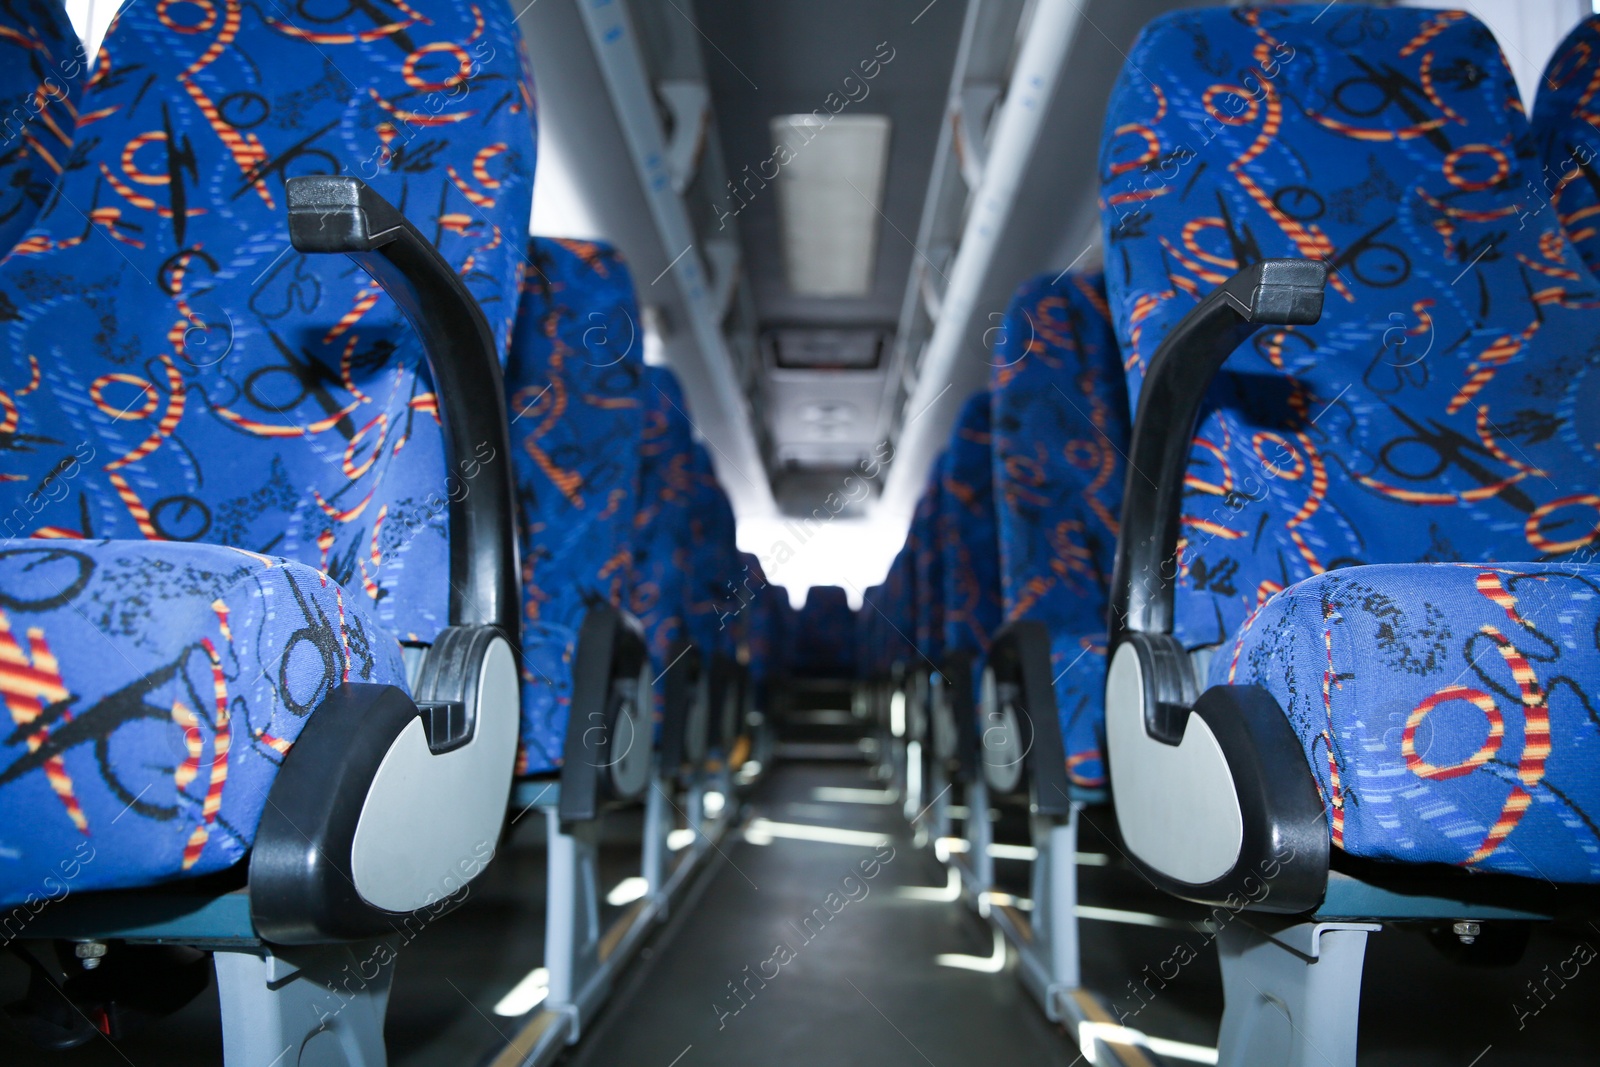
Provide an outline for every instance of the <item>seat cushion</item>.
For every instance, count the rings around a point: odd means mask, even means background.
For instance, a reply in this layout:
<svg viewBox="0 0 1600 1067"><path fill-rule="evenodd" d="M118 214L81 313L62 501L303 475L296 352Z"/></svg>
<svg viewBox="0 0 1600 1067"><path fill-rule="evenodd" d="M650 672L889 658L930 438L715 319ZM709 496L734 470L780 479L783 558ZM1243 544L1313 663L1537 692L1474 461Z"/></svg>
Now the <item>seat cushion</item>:
<svg viewBox="0 0 1600 1067"><path fill-rule="evenodd" d="M0 907L70 891L148 885L228 868L247 854L280 764L314 709L334 687L348 681L406 686L399 644L374 622L365 598L346 591L324 573L297 562L218 546L134 541L55 542L0 539L0 687L11 725L0 745Z"/></svg>
<svg viewBox="0 0 1600 1067"><path fill-rule="evenodd" d="M1333 843L1350 854L1377 859L1447 863L1562 882L1600 882L1600 726L1593 694L1600 691L1600 566L1589 564L1397 564L1356 567L1323 574L1291 586L1268 600L1211 662L1210 682L1261 685L1274 695L1296 731L1329 813Z"/></svg>

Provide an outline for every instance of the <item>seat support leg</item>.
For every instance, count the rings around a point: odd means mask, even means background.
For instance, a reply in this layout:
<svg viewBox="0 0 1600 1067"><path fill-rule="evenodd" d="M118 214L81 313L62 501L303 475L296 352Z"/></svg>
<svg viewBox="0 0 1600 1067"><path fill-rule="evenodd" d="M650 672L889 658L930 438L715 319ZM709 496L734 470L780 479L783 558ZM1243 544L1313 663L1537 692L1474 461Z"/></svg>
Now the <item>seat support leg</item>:
<svg viewBox="0 0 1600 1067"><path fill-rule="evenodd" d="M1079 817L1079 806L1075 803L1066 818L1038 816L1033 819L1033 839L1037 852L1031 871L1033 945L1044 978L1046 1015L1055 1022L1060 1018L1060 1000L1081 984L1078 918L1076 914L1078 893L1076 860Z"/></svg>
<svg viewBox="0 0 1600 1067"><path fill-rule="evenodd" d="M889 780L889 788L892 795L903 801L906 794L907 780L907 745L903 738L890 734L888 738L888 755L890 775Z"/></svg>
<svg viewBox="0 0 1600 1067"><path fill-rule="evenodd" d="M1360 989L1367 935L1381 928L1374 924L1346 923L1300 923L1271 932L1253 927L1240 918L1225 925L1218 938L1225 1002L1219 1046L1219 1063L1224 1067L1279 1065L1286 1067L1355 1067Z"/></svg>
<svg viewBox="0 0 1600 1067"><path fill-rule="evenodd" d="M692 773L691 782L686 795L686 812L689 828L695 832L695 839L692 847L698 852L706 848L707 832L707 819L705 809L705 797L707 790L707 776L703 768L697 766Z"/></svg>
<svg viewBox="0 0 1600 1067"><path fill-rule="evenodd" d="M964 836L967 842L966 862L962 867L963 876L967 879L966 890L974 903L979 894L990 890L994 885L993 864L990 847L993 842L993 827L989 817L989 800L986 782L979 776L964 789L968 815L964 822Z"/></svg>
<svg viewBox="0 0 1600 1067"><path fill-rule="evenodd" d="M670 854L668 836L674 825L674 813L670 800L674 783L670 776L658 774L654 777L645 801L641 872L647 886L647 897L665 914L666 901L665 897Z"/></svg>
<svg viewBox="0 0 1600 1067"><path fill-rule="evenodd" d="M386 1061L383 1030L398 944L393 938L380 941L345 945L215 952L213 960L221 1003L225 1067L383 1067Z"/></svg>
<svg viewBox="0 0 1600 1067"><path fill-rule="evenodd" d="M603 968L599 950L601 940L598 861L600 821L595 820L563 825L556 810L547 809L548 841L548 874L545 953L549 979L548 1009L568 1016L568 1042L575 1043L581 1034L581 1024L605 996L610 974Z"/></svg>
<svg viewBox="0 0 1600 1067"><path fill-rule="evenodd" d="M936 840L951 836L951 821L949 813L951 784L945 768L940 761L933 759L930 771L929 790L931 798L925 806L920 825L926 836Z"/></svg>
<svg viewBox="0 0 1600 1067"><path fill-rule="evenodd" d="M924 803L924 787L923 782L924 770L923 747L919 740L910 740L906 746L906 786L904 795L903 814L908 822L915 820L922 810Z"/></svg>
<svg viewBox="0 0 1600 1067"><path fill-rule="evenodd" d="M710 777L710 791L718 794L721 798L720 805L714 816L708 814L707 819L715 829L712 837L719 840L728 825L733 822L737 813L738 799L729 765L724 757L719 767Z"/></svg>

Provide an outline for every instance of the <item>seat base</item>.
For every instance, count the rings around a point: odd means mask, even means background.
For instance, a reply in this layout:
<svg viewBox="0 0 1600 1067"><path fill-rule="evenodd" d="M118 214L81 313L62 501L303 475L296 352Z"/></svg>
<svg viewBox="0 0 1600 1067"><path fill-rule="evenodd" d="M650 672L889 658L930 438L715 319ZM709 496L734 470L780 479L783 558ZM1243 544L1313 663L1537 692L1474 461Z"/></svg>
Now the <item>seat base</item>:
<svg viewBox="0 0 1600 1067"><path fill-rule="evenodd" d="M399 940L391 938L368 943L295 949L217 951L214 962L222 1008L225 1067L383 1067L386 1061L383 1027Z"/></svg>
<svg viewBox="0 0 1600 1067"><path fill-rule="evenodd" d="M1225 1006L1218 1052L1221 1067L1355 1067L1361 980L1367 936L1381 927L1368 923L1299 923L1272 931L1250 925L1238 916L1219 931L1218 944L1223 979Z"/></svg>

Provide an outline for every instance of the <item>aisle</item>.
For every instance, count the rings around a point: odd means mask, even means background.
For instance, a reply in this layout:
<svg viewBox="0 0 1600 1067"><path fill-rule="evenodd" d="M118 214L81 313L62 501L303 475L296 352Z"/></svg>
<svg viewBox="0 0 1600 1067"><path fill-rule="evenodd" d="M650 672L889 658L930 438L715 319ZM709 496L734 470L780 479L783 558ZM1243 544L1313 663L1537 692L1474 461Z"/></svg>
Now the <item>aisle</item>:
<svg viewBox="0 0 1600 1067"><path fill-rule="evenodd" d="M725 842L701 895L688 900L570 1061L572 1067L636 1064L687 1067L923 1064L958 1067L1005 1063L1068 1067L1079 1052L1035 1007L1010 973L994 973L994 939L982 921L954 902L940 899L947 877L928 851L911 849L907 823L862 764L782 764L756 796L746 832Z"/></svg>

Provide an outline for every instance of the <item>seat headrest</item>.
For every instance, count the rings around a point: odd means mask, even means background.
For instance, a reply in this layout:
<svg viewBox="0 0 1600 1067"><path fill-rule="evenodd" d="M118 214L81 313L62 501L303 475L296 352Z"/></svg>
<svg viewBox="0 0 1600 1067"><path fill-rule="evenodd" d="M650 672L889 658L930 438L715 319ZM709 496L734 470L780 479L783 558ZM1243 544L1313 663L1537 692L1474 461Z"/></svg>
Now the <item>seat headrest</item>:
<svg viewBox="0 0 1600 1067"><path fill-rule="evenodd" d="M1349 318L1341 309L1379 319L1396 308L1396 290L1435 274L1433 289L1447 292L1464 271L1468 280L1431 311L1443 336L1454 318L1466 323L1525 326L1529 307L1523 274L1572 279L1576 258L1524 167L1532 146L1514 80L1489 30L1466 12L1310 4L1182 11L1152 21L1133 47L1111 98L1101 152L1102 210L1107 232L1107 264L1126 271L1123 305L1116 308L1133 362L1147 360L1172 323L1235 270L1264 258L1288 256L1329 261L1329 317Z"/></svg>

